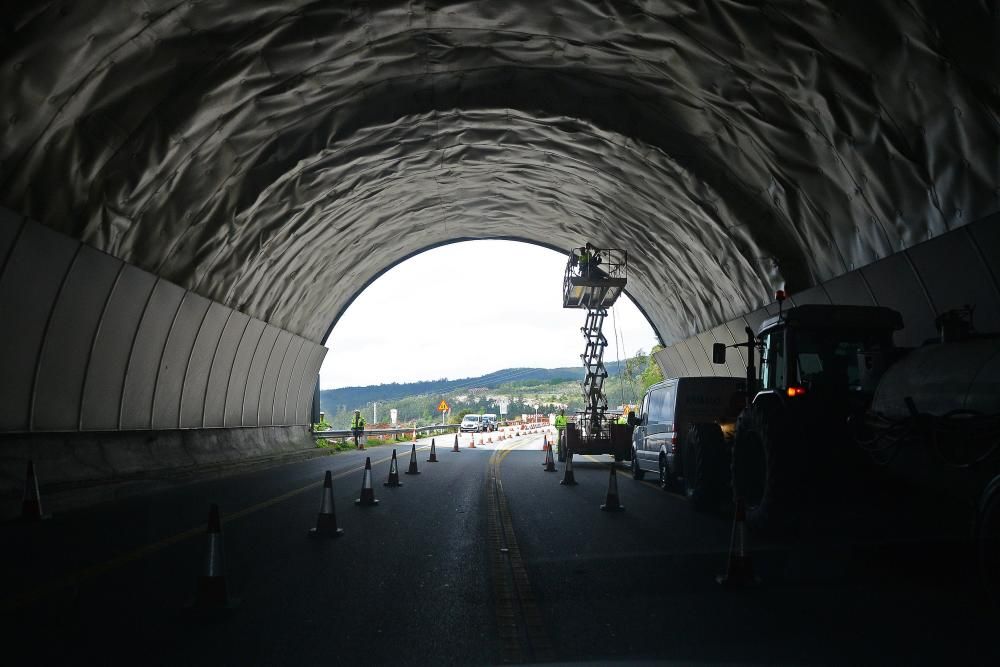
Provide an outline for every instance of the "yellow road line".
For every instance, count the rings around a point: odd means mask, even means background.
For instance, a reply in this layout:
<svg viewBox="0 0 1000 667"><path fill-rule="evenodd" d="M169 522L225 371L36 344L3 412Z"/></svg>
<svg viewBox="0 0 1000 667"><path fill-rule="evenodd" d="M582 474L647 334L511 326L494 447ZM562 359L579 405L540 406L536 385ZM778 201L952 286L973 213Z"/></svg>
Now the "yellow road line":
<svg viewBox="0 0 1000 667"><path fill-rule="evenodd" d="M10 611L67 587L87 581L144 558L175 544L205 533L205 525L200 525L119 555L101 563L74 571L69 574L0 601L0 611ZM233 513L224 514L224 523L237 520L323 485L325 480L319 480L261 502ZM333 475L333 479L339 479L364 469L364 464ZM392 460L390 456L372 462L373 466ZM417 447L417 450L429 449L429 445Z"/></svg>

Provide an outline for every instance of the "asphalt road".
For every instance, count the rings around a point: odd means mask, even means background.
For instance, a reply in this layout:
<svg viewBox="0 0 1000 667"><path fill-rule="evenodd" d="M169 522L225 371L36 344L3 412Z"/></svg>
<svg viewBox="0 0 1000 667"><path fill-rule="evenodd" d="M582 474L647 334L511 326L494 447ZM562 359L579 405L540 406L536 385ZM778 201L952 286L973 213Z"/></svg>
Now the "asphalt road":
<svg viewBox="0 0 1000 667"><path fill-rule="evenodd" d="M451 438L439 439L438 463L427 463L427 440L418 443L419 476L401 475L402 488L384 488L391 448L383 446L170 489L62 515L36 525L7 524L1 527L3 562L1 608L10 638L4 649L7 664L495 664L505 662L669 661L678 664L758 663L805 664L1000 664L996 616L980 598L963 547L944 540L905 540L889 529L849 540L832 528L795 542L750 544L760 584L747 590L723 590L714 579L724 569L732 524L726 514L695 514L682 498L620 473L618 482L624 513L600 512L608 487L609 463L602 458L577 457L574 487L559 485L564 472L543 472L540 434L470 450L463 435L461 453L450 452ZM188 609L206 553L205 522L210 502L218 503L223 513L227 584L238 605L210 615ZM324 471L332 469L338 522L346 534L337 540L310 540L305 533L315 522ZM356 507L365 455L372 456L377 507ZM408 466L409 445L399 448L401 474Z"/></svg>

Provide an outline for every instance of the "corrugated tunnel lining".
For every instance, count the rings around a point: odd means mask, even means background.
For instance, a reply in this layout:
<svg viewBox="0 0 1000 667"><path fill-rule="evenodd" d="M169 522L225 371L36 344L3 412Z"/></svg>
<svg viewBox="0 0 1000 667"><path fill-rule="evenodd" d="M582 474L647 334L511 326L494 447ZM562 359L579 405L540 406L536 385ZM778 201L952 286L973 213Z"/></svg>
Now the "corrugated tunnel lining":
<svg viewBox="0 0 1000 667"><path fill-rule="evenodd" d="M685 337L760 306L775 286L802 289L999 210L997 5L973 3L867 3L740 6L733 3L606 4L556 2L455 4L353 3L349 8L281 3L150 4L144 13L101 3L28 9L7 22L1 81L7 127L0 155L0 201L11 208L188 288L312 340L320 340L362 287L401 258L456 238L519 238L567 249L586 240L631 249L630 292L666 343Z"/></svg>

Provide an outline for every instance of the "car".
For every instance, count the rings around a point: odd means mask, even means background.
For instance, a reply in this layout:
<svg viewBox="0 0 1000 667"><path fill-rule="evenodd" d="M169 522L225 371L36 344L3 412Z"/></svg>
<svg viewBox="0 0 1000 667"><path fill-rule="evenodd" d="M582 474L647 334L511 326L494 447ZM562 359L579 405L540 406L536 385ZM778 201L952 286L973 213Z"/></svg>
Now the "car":
<svg viewBox="0 0 1000 667"><path fill-rule="evenodd" d="M482 415L483 431L496 431L498 427L498 419L496 414L488 413Z"/></svg>
<svg viewBox="0 0 1000 667"><path fill-rule="evenodd" d="M657 472L661 488L682 490L697 509L708 509L721 498L729 477L730 447L737 417L745 402L746 379L738 377L680 377L666 380L650 387L644 397L638 415L631 420L635 426L632 441L632 477L641 481L647 472Z"/></svg>
<svg viewBox="0 0 1000 667"><path fill-rule="evenodd" d="M460 432L479 432L482 428L482 415L476 414L470 414L464 416L460 426Z"/></svg>

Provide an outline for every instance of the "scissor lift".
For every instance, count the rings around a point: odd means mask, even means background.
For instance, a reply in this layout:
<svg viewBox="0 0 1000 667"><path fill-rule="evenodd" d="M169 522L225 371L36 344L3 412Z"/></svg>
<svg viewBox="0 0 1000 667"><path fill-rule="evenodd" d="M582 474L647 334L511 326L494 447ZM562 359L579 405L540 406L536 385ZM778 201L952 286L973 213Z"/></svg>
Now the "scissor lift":
<svg viewBox="0 0 1000 667"><path fill-rule="evenodd" d="M581 357L586 374L581 385L585 408L577 414L577 419L566 426L566 443L558 443L558 460L564 460L566 445L576 454L613 454L616 460L630 458L632 427L610 422L607 416L607 399L602 386L608 374L603 362L603 355L608 341L601 331L609 308L615 303L627 284L627 253L622 249L600 248L589 246L573 249L564 274L563 297L564 308L587 309L585 324L581 329L586 342L584 352Z"/></svg>

